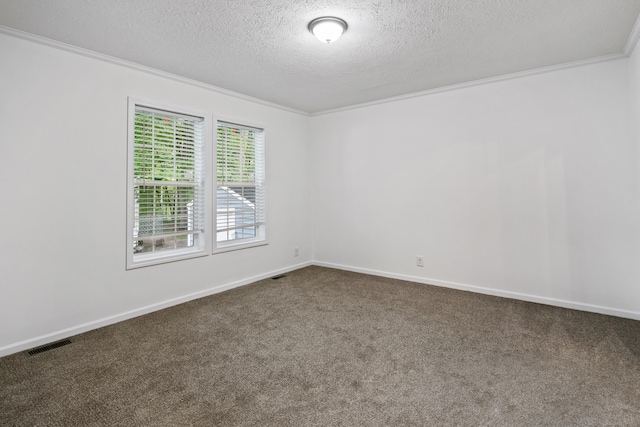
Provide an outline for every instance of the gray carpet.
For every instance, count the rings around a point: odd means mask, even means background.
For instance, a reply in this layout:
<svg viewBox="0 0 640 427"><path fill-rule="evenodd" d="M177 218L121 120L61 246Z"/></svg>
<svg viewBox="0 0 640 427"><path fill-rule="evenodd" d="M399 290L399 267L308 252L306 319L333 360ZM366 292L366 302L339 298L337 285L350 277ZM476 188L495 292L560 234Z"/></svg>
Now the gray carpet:
<svg viewBox="0 0 640 427"><path fill-rule="evenodd" d="M0 359L0 425L5 426L183 426L380 426L384 425L519 426L636 426L640 425L640 322L317 267L309 267L288 274L280 280L266 280L73 337L72 344L33 356L20 353Z"/></svg>

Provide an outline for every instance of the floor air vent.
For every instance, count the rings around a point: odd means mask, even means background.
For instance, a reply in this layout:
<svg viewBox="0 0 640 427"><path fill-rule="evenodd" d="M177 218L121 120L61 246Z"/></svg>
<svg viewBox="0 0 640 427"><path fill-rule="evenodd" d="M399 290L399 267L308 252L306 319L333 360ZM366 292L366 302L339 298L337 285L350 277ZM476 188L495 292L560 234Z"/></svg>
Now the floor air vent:
<svg viewBox="0 0 640 427"><path fill-rule="evenodd" d="M57 348L73 343L68 339L67 339L53 343L40 347L27 351L27 354L31 356L44 352Z"/></svg>
<svg viewBox="0 0 640 427"><path fill-rule="evenodd" d="M274 280L277 280L283 278L287 276L286 274L282 274L274 276L270 279Z"/></svg>

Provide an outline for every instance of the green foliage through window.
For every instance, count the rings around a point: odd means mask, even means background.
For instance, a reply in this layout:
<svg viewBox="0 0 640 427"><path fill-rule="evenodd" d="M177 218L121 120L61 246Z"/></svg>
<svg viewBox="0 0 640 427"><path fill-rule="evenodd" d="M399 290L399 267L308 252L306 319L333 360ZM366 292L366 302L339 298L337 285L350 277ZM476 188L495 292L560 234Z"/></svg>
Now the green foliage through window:
<svg viewBox="0 0 640 427"><path fill-rule="evenodd" d="M239 183L251 183L255 182L256 150L256 130L249 129L245 129L229 124L219 123L217 130L217 180L220 185Z"/></svg>
<svg viewBox="0 0 640 427"><path fill-rule="evenodd" d="M133 170L135 209L134 217L134 236L139 252L147 252L194 245L194 232L203 225L197 219L202 217L201 162L202 119L142 108L136 108L134 126L134 165Z"/></svg>
<svg viewBox="0 0 640 427"><path fill-rule="evenodd" d="M217 215L216 219L217 229L217 242L223 242L254 238L258 237L259 231L264 223L264 130L223 122L218 122L217 129Z"/></svg>

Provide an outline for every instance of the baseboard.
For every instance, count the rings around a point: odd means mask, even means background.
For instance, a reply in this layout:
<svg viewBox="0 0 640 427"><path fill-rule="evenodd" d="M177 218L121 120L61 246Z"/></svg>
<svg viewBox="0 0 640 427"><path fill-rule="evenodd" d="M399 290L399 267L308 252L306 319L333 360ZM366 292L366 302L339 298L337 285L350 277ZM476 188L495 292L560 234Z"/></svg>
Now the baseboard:
<svg viewBox="0 0 640 427"><path fill-rule="evenodd" d="M602 306L546 297L539 296L472 285L415 276L387 272L326 262L314 261L313 265L371 275L396 279L413 282L472 292L542 304L583 311L631 319L636 320L640 320L640 312L625 310Z"/></svg>
<svg viewBox="0 0 640 427"><path fill-rule="evenodd" d="M233 282L213 287L205 290L164 301L115 315L107 317L51 333L5 346L0 348L0 357L5 356L70 337L76 335L133 318L180 304L253 283L257 281L302 268L312 265L311 261L279 269Z"/></svg>
<svg viewBox="0 0 640 427"><path fill-rule="evenodd" d="M376 270L318 261L310 261L301 263L214 287L201 291L100 319L9 345L0 348L0 357L5 356L70 337L76 335L166 308L256 282L267 278L313 265L365 274L402 280L419 283L507 298L590 312L636 320L640 320L640 312L619 309L552 298L544 297L453 282Z"/></svg>

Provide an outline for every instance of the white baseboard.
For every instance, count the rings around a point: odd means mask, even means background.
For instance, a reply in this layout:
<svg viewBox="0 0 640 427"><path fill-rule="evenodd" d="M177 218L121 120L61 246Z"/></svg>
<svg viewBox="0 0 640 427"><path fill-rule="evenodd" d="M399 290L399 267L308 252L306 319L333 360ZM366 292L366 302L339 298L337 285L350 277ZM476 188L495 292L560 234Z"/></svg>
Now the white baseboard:
<svg viewBox="0 0 640 427"><path fill-rule="evenodd" d="M577 310L631 319L636 320L640 320L640 312L633 311L571 301L502 290L434 279L368 269L332 263L314 261L313 265L378 276L431 285L507 298Z"/></svg>
<svg viewBox="0 0 640 427"><path fill-rule="evenodd" d="M43 345L106 326L183 303L201 298L259 281L264 279L312 265L312 262L305 262L243 279L234 282L216 286L205 290L164 301L115 315L93 321L19 342L2 347L0 347L0 357L9 355Z"/></svg>
<svg viewBox="0 0 640 427"><path fill-rule="evenodd" d="M100 319L5 346L0 348L0 357L23 351L126 320L190 301L253 283L257 281L313 265L371 275L390 278L472 292L572 309L608 315L636 320L640 320L640 312L619 309L552 298L538 296L459 283L421 277L375 270L319 261L309 261L214 287L201 291Z"/></svg>

